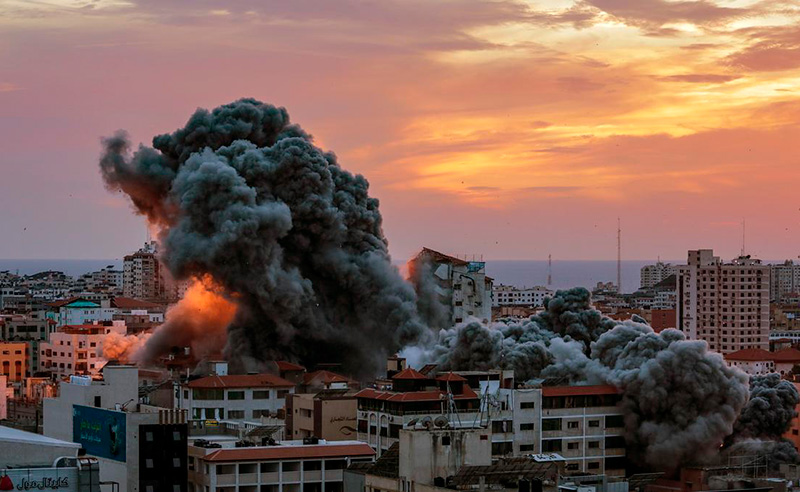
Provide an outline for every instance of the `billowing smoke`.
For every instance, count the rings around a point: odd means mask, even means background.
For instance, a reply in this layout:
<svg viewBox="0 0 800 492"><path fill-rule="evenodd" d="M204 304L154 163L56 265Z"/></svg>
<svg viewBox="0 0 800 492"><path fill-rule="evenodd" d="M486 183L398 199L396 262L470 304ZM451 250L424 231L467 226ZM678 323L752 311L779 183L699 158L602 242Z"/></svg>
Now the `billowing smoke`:
<svg viewBox="0 0 800 492"><path fill-rule="evenodd" d="M656 468L671 469L685 463L707 461L716 457L725 437L733 433L734 423L748 399L747 376L737 369L727 367L721 355L709 351L704 341L686 341L683 333L671 329L656 333L647 325L631 321L618 322L605 317L591 306L589 291L578 288L556 293L554 298L547 300L543 313L521 322L502 322L487 326L472 321L440 332L436 343L425 350L425 359L438 363L444 369L457 370L499 368L513 369L518 379L557 378L577 384L610 384L622 390L629 457Z"/></svg>
<svg viewBox="0 0 800 492"><path fill-rule="evenodd" d="M726 439L726 455L767 455L773 465L781 463L800 463L800 456L792 443L783 439L783 435L790 429L792 419L797 416L796 408L800 401L800 394L793 383L782 379L778 374L769 374L750 377L750 399L742 411L734 426L734 433Z"/></svg>
<svg viewBox="0 0 800 492"><path fill-rule="evenodd" d="M228 328L227 355L234 363L288 358L309 365L334 359L352 373L374 374L387 355L408 343L420 340L427 332L417 313L415 293L391 264L377 200L369 196L367 179L341 169L334 154L319 149L299 126L290 123L287 111L249 98L209 110L197 110L182 129L153 138L153 148L141 146L129 156L130 143L123 132L105 140L100 167L108 188L128 194L136 210L159 228L163 260L177 280L208 275L237 306L236 315ZM161 330L147 348L150 357L177 344L184 330Z"/></svg>
<svg viewBox="0 0 800 492"><path fill-rule="evenodd" d="M149 332L135 335L125 335L112 332L107 334L103 337L99 355L108 360L117 360L124 363L135 361L135 354L142 349L150 336Z"/></svg>

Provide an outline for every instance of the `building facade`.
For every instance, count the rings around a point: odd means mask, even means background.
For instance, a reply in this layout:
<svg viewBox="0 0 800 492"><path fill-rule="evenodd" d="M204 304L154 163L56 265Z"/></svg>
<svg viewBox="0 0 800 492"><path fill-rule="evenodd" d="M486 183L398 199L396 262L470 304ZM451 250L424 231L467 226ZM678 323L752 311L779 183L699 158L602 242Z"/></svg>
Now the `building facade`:
<svg viewBox="0 0 800 492"><path fill-rule="evenodd" d="M104 324L72 325L63 326L50 335L50 341L39 343L40 370L59 375L90 375L99 373L107 361L102 355L102 346L104 338L109 334L125 335L127 330L123 322L115 321Z"/></svg>
<svg viewBox="0 0 800 492"><path fill-rule="evenodd" d="M677 267L669 263L665 263L658 261L657 263L643 266L640 270L640 288L651 288L664 280L670 276L677 274Z"/></svg>
<svg viewBox="0 0 800 492"><path fill-rule="evenodd" d="M27 365L29 356L29 347L27 342L0 342L0 375L7 375L7 381L17 383L21 382L27 375L28 371ZM0 390L5 390L4 386Z"/></svg>
<svg viewBox="0 0 800 492"><path fill-rule="evenodd" d="M795 264L792 260L788 260L781 264L773 264L769 266L770 270L770 300L773 302L780 302L790 296L800 294L800 264Z"/></svg>
<svg viewBox="0 0 800 492"><path fill-rule="evenodd" d="M301 439L309 437L315 437L331 441L350 440L356 438L357 426L357 401L355 397L356 391L345 389L328 389L315 393L292 394L287 396L286 419L286 431L289 439Z"/></svg>
<svg viewBox="0 0 800 492"><path fill-rule="evenodd" d="M553 291L543 286L538 286L530 288L518 288L511 286L499 285L493 287L492 303L493 307L508 306L519 306L540 307L544 305L544 300L554 295Z"/></svg>
<svg viewBox="0 0 800 492"><path fill-rule="evenodd" d="M770 274L769 267L750 257L740 257L729 263L724 263L709 250L689 250L687 264L678 266L677 285L676 327L685 333L688 338L707 341L711 350L725 354L748 348L769 349L769 296Z"/></svg>
<svg viewBox="0 0 800 492"><path fill-rule="evenodd" d="M195 441L194 445L189 446L189 492L343 492L343 471L354 462L373 462L375 452L363 442L353 441L328 442L317 440L283 441L271 446L239 447L226 447L218 448L204 447L204 443Z"/></svg>
<svg viewBox="0 0 800 492"><path fill-rule="evenodd" d="M444 308L449 310L452 323L460 323L470 318L475 318L482 322L488 323L491 319L493 280L485 274L485 261L469 261L447 255L424 247L421 252L409 262L408 267L412 279L422 276L428 277L426 282L431 281L437 297Z"/></svg>
<svg viewBox="0 0 800 492"><path fill-rule="evenodd" d="M189 418L195 420L203 419L212 420L258 420L262 417L275 416L285 408L286 398L295 392L295 384L272 374L257 374L253 375L215 375L193 380L180 386L177 407L188 411Z"/></svg>

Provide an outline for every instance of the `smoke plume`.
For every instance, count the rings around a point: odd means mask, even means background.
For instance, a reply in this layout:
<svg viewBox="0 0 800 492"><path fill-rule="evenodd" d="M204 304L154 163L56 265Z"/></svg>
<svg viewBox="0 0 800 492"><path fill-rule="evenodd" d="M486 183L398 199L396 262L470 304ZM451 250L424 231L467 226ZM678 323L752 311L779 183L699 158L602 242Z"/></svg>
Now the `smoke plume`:
<svg viewBox="0 0 800 492"><path fill-rule="evenodd" d="M319 149L299 126L290 123L287 111L249 98L209 110L198 109L182 129L153 138L153 148L141 146L129 156L130 142L122 131L103 141L105 150L99 165L108 188L128 194L136 210L159 228L163 260L176 279L209 276L237 305L236 314L228 329L226 355L234 363L288 358L309 365L335 359L352 373L374 374L387 355L408 343L418 341L426 332L417 312L415 293L391 264L377 200L369 196L367 179L341 169L334 154ZM185 331L177 329L161 330L147 346L148 358L177 344Z"/></svg>
<svg viewBox="0 0 800 492"><path fill-rule="evenodd" d="M716 457L725 437L732 433L735 421L748 399L747 376L737 369L727 367L721 355L709 351L704 341L687 341L681 332L671 329L656 333L647 325L631 321L618 322L605 317L591 306L590 295L586 289L578 288L559 292L546 302L543 313L521 322L506 321L487 326L472 321L440 332L435 345L424 349L424 359L438 363L442 369L458 370L500 368L513 369L518 379L557 378L577 384L610 384L622 390L628 456L654 468L673 469L681 464L708 461Z"/></svg>

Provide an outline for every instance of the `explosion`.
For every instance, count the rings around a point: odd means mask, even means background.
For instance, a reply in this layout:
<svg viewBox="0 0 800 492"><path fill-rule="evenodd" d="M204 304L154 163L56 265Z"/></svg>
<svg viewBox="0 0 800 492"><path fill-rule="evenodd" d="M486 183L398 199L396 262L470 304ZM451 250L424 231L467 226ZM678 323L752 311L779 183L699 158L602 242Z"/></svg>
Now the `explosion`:
<svg viewBox="0 0 800 492"><path fill-rule="evenodd" d="M109 190L126 192L137 211L158 227L163 261L177 280L209 275L238 307L229 328L225 352L234 370L243 370L265 360L290 359L311 367L320 362L339 360L348 373L373 376L388 356L407 344L431 336L418 314L416 293L391 264L377 200L369 196L367 179L341 169L334 154L316 148L310 135L289 121L288 111L248 98L209 111L197 110L182 129L153 138L153 148L141 146L129 156L129 141L123 131L103 141L105 151L99 166ZM181 328L163 328L148 348L173 344L170 338L188 340L198 334L206 338L206 327L180 334Z"/></svg>
<svg viewBox="0 0 800 492"><path fill-rule="evenodd" d="M226 298L221 288L207 275L193 281L180 301L168 309L164 323L156 328L152 334L134 355L132 359L145 363L151 363L175 348L190 347L192 356L198 360L219 353L225 345L227 337L226 331L236 314L237 307L234 302Z"/></svg>

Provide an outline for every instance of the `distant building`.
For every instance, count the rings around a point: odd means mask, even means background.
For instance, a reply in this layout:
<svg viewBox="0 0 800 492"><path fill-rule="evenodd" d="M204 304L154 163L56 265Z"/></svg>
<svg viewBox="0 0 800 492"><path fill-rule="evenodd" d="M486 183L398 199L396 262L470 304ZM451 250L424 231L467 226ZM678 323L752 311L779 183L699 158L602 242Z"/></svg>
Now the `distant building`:
<svg viewBox="0 0 800 492"><path fill-rule="evenodd" d="M688 264L678 266L677 291L676 327L685 333L689 339L706 340L711 350L725 354L748 348L769 349L769 296L770 274L769 267L748 256L740 257L729 263L724 263L709 250L693 250L688 252Z"/></svg>
<svg viewBox="0 0 800 492"><path fill-rule="evenodd" d="M650 313L651 316L650 325L656 333L658 333L665 329L672 328L676 328L676 310L674 309L652 309Z"/></svg>
<svg viewBox="0 0 800 492"><path fill-rule="evenodd" d="M777 373L782 376L791 374L794 367L800 363L800 351L792 348L788 348L775 352L771 352L756 348L749 348L730 353L724 356L726 362L729 366L738 368L752 376L769 374L770 373Z"/></svg>
<svg viewBox="0 0 800 492"><path fill-rule="evenodd" d="M420 282L430 282L436 295L445 308L449 309L452 323L459 323L469 318L476 318L482 322L488 323L491 319L493 280L485 274L485 261L468 261L441 253L424 247L421 252L408 263L409 271L413 279L421 275Z"/></svg>
<svg viewBox="0 0 800 492"><path fill-rule="evenodd" d="M659 261L657 263L650 265L643 266L640 270L640 288L650 288L663 281L668 277L677 273L677 266Z"/></svg>
<svg viewBox="0 0 800 492"><path fill-rule="evenodd" d="M789 297L800 293L800 264L795 264L792 260L788 260L781 264L775 264L769 265L770 271L770 300L773 302L781 302Z"/></svg>
<svg viewBox="0 0 800 492"><path fill-rule="evenodd" d="M26 375L28 370L27 365L29 347L26 342L0 342L0 374L8 377L7 381L17 383L21 382ZM5 390L4 386L0 390Z"/></svg>
<svg viewBox="0 0 800 492"><path fill-rule="evenodd" d="M235 447L233 442L213 443L218 447L207 447L206 441L197 438L189 448L190 469L189 476L189 492L219 491L302 492L343 492L343 471L355 462L370 462L374 460L374 451L363 442L353 441L328 442L321 440L306 440L282 441L273 445L249 447Z"/></svg>
<svg viewBox="0 0 800 492"><path fill-rule="evenodd" d="M507 306L519 306L540 307L544 305L544 300L554 295L553 291L543 286L539 286L528 288L518 288L511 286L499 285L493 287L493 298L492 307Z"/></svg>
<svg viewBox="0 0 800 492"><path fill-rule="evenodd" d="M123 260L123 293L125 297L151 301L173 301L178 299L182 290L186 286L174 281L168 271L159 260L156 249L156 244L153 242L146 245L135 253L125 256Z"/></svg>
<svg viewBox="0 0 800 492"><path fill-rule="evenodd" d="M177 407L188 411L191 419L230 420L258 420L262 417L276 416L285 406L287 397L295 392L295 384L272 374L254 374L250 375L214 375L193 380L181 385Z"/></svg>
<svg viewBox="0 0 800 492"><path fill-rule="evenodd" d="M78 278L77 283L78 287L84 290L95 292L104 292L113 295L122 295L123 291L123 271L115 269L112 264L97 271L87 273Z"/></svg>
<svg viewBox="0 0 800 492"><path fill-rule="evenodd" d="M100 324L68 325L59 328L57 332L51 334L49 342L42 342L39 346L40 370L63 376L74 375L90 375L99 373L107 361L102 355L102 346L105 336L112 333L119 335L126 335L127 329L123 322L117 321Z"/></svg>

